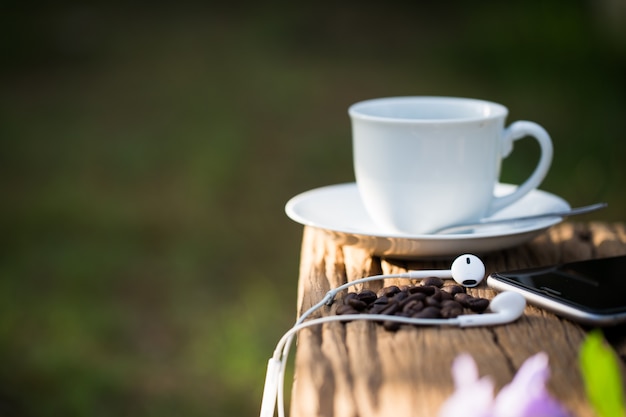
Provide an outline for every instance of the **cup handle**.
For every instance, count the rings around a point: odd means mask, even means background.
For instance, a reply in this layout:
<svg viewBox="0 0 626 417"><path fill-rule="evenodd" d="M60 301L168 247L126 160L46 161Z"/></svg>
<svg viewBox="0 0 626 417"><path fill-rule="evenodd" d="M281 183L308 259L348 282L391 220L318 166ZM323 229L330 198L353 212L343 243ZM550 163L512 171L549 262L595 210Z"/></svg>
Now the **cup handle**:
<svg viewBox="0 0 626 417"><path fill-rule="evenodd" d="M536 123L528 121L516 121L506 128L503 135L503 139L502 157L505 158L510 154L513 148L513 142L527 136L532 136L538 141L541 151L540 159L534 171L528 179L523 183L513 192L504 196L493 198L487 217L509 205L517 201L529 192L537 188L545 177L551 165L553 154L553 148L551 138L545 129Z"/></svg>

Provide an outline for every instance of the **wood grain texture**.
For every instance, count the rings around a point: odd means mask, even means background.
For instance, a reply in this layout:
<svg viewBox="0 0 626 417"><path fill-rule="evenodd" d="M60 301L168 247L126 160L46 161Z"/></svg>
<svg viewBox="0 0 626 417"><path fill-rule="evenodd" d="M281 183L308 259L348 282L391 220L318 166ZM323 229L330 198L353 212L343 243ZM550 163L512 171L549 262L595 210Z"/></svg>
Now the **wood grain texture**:
<svg viewBox="0 0 626 417"><path fill-rule="evenodd" d="M497 390L509 382L524 360L541 350L549 354L551 373L548 390L579 417L592 417L593 413L584 399L584 390L577 362L579 348L587 329L538 308L527 306L523 317L514 323L502 326L477 328L425 327L402 326L398 332L389 332L373 322L331 323L299 332L290 415L294 417L436 416L442 403L453 391L450 369L454 357L464 352L471 354L477 362L480 374L492 376ZM298 297L299 314L317 302L332 288L362 277L382 273L402 272L408 269L449 269L450 261L404 261L381 259L353 246L342 246L319 229L304 227ZM483 256L488 274L497 270L542 266L563 262L626 254L626 229L624 224L583 223L564 223L552 228L529 243L516 248ZM626 326L606 330L605 335L622 360L622 374L626 375L624 364L626 356ZM491 298L496 294L483 283L477 288L468 291L474 295ZM395 282L388 280L364 285L375 290ZM334 305L320 310L316 315L333 314Z"/></svg>

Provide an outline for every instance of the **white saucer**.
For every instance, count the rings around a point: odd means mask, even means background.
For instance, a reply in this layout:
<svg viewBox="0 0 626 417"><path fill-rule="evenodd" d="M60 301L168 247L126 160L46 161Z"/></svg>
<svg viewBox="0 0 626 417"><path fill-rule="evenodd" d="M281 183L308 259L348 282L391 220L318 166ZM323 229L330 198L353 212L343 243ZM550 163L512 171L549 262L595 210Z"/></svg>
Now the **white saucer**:
<svg viewBox="0 0 626 417"><path fill-rule="evenodd" d="M373 223L366 212L361 200L355 183L346 183L314 189L295 196L286 205L285 210L287 215L297 223L326 230L339 244L356 246L366 249L374 255L399 258L429 258L453 256L469 252L477 254L509 248L527 242L550 227L562 221L559 217L498 225L486 228L481 228L479 232L441 235L412 235L386 232ZM531 192L517 202L495 214L492 219L516 217L570 209L569 204L561 198L541 190L536 190ZM516 187L508 184L498 184L495 191L497 195L509 194Z"/></svg>

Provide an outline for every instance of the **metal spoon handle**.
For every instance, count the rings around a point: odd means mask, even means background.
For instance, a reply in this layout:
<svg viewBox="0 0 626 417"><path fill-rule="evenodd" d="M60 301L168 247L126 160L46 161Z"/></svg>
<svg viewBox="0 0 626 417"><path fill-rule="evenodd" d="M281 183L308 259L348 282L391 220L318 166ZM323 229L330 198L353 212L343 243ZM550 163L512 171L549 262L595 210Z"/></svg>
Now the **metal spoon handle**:
<svg viewBox="0 0 626 417"><path fill-rule="evenodd" d="M491 219L475 223L458 225L448 227L437 230L432 234L443 234L458 233L467 229L471 229L483 226L531 220L555 217L565 217L592 212L604 208L609 204L605 203L598 203L590 205L574 208L569 210L538 214L513 218Z"/></svg>

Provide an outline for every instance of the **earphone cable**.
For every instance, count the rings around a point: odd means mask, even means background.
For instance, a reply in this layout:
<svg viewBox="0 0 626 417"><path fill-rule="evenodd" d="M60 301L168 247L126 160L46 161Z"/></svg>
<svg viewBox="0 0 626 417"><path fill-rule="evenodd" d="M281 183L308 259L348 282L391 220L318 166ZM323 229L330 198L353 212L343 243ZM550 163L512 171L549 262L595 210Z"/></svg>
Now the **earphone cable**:
<svg viewBox="0 0 626 417"><path fill-rule="evenodd" d="M475 287L483 280L485 271L484 264L476 256L469 254L465 254L456 258L452 265L450 270L427 270L411 271L404 273L375 275L348 282L327 292L322 299L303 313L298 319L292 328L287 331L279 341L273 354L268 363L260 417L273 417L277 404L279 417L285 417L284 402L284 382L286 367L291 346L296 333L305 328L332 322L365 320L370 321L388 321L402 324L425 325L441 325L467 327L504 324L515 320L522 315L526 303L524 297L514 292L504 292L494 297L489 304L492 313L485 315L460 315L454 318L425 319L388 315L368 314L330 315L307 320L314 312L324 306L331 306L336 295L340 292L352 286L362 283L390 278L413 279L423 279L428 277L451 278L465 287Z"/></svg>
<svg viewBox="0 0 626 417"><path fill-rule="evenodd" d="M296 333L305 328L332 322L369 321L390 321L403 324L438 325L447 325L454 326L459 325L459 320L455 318L445 319L418 319L407 317L370 314L351 314L339 316L326 316L303 322L293 327L285 333L278 343L275 352L268 365L268 375L266 381L270 383L275 382L276 386L266 387L271 394L274 388L278 398L265 398L261 408L262 412L260 417L272 417L273 414L264 414L263 410L266 410L269 405L264 403L268 400L273 401L277 400L278 412L279 417L284 417L284 384L285 368L288 354L294 337ZM282 350L283 355L281 360L277 354ZM278 373L272 376L272 372ZM276 364L279 368L275 368Z"/></svg>
<svg viewBox="0 0 626 417"><path fill-rule="evenodd" d="M318 303L311 307L300 316L291 330L303 324L306 319L314 312L325 305L331 305L336 295L342 291L358 284L385 279L396 278L408 279L417 278L408 273L400 273L396 274L382 274L367 277L348 282L338 287L327 292L325 296ZM280 357L280 348L281 342L278 344L273 357L274 360L278 360L280 369L278 374L276 383L278 384L277 388L278 416L285 417L284 406L284 380L292 339L299 329L285 339L282 351L282 357ZM313 325L323 323L314 323ZM337 321L336 319L329 321ZM286 335L290 333L289 330ZM303 328L310 326L304 326Z"/></svg>

